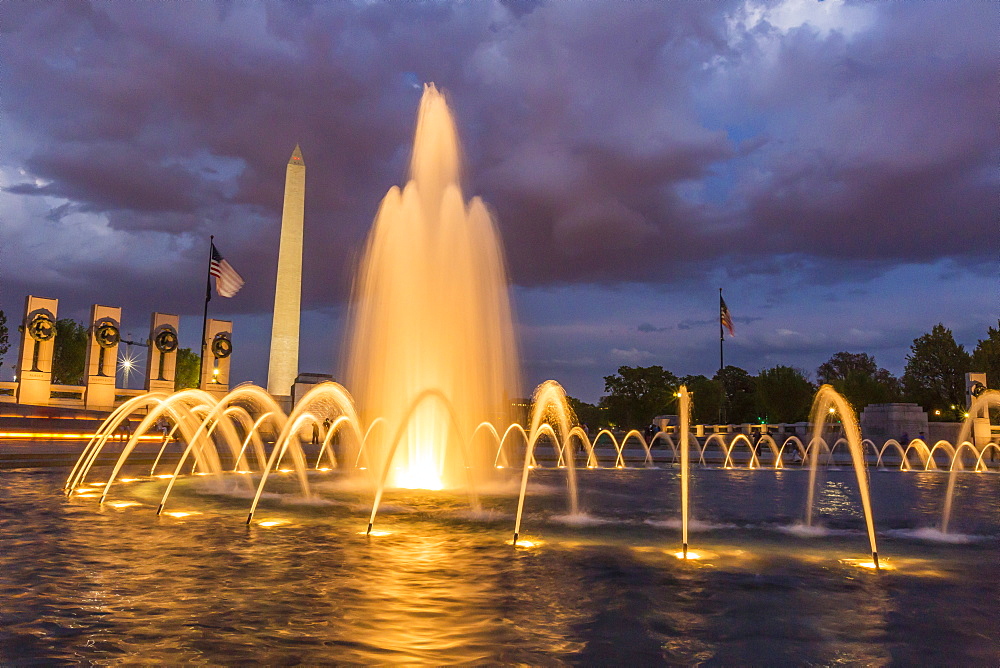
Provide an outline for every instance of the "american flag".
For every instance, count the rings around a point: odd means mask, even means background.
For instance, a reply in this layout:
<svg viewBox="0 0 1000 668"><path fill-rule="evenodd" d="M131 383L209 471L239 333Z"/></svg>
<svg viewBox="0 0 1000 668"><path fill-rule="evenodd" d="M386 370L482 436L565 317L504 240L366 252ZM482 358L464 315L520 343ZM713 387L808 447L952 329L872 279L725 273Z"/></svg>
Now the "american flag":
<svg viewBox="0 0 1000 668"><path fill-rule="evenodd" d="M244 286L244 280L221 255L216 248L213 242L211 250L210 275L216 277L216 290L219 295L223 297L232 297Z"/></svg>
<svg viewBox="0 0 1000 668"><path fill-rule="evenodd" d="M723 327L729 332L730 336L735 336L734 324L729 311L725 302L722 298L720 293L720 320Z"/></svg>

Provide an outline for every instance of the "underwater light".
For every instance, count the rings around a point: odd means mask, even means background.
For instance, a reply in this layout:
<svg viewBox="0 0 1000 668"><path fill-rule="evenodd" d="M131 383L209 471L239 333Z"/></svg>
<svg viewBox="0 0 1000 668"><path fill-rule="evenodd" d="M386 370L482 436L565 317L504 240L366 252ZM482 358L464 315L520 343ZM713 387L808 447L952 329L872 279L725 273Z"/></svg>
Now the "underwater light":
<svg viewBox="0 0 1000 668"><path fill-rule="evenodd" d="M884 559L881 559L877 565L872 559L839 559L840 563L850 566L872 570L896 570L896 567Z"/></svg>

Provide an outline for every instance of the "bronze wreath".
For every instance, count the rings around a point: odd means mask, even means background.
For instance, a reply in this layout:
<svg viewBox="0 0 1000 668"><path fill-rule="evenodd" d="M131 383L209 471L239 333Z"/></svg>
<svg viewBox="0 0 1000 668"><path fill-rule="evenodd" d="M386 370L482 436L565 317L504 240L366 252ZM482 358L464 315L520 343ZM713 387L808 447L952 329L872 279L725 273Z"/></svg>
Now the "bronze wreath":
<svg viewBox="0 0 1000 668"><path fill-rule="evenodd" d="M120 333L118 327L108 321L97 325L94 336L97 343L103 348L111 348L117 346L120 340Z"/></svg>
<svg viewBox="0 0 1000 668"><path fill-rule="evenodd" d="M211 350L214 356L215 357L220 359L228 357L232 354L233 347L231 341L227 333L217 333L214 338L211 345Z"/></svg>
<svg viewBox="0 0 1000 668"><path fill-rule="evenodd" d="M154 339L154 345L160 353L166 354L175 351L178 347L178 338L176 332L171 328L165 328L157 334Z"/></svg>
<svg viewBox="0 0 1000 668"><path fill-rule="evenodd" d="M28 326L28 332L32 339L39 341L47 341L53 338L56 334L56 330L52 319L45 313L37 313L32 319Z"/></svg>

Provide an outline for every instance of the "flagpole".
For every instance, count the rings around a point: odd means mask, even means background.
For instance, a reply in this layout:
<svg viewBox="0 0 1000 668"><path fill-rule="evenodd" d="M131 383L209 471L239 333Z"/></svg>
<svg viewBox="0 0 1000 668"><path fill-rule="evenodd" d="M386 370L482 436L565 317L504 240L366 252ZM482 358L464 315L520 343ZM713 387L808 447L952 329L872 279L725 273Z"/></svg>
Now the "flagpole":
<svg viewBox="0 0 1000 668"><path fill-rule="evenodd" d="M209 260L206 279L206 292L203 317L203 327L201 337L199 376L199 387L204 373L204 364L206 344L205 339L207 331L207 318L209 301L211 300L211 264L213 255L212 251L214 248L214 235L210 235L210 247Z"/></svg>
<svg viewBox="0 0 1000 668"><path fill-rule="evenodd" d="M719 307L720 344L720 359L719 372L720 376L724 366L724 357L723 346L724 342L723 315L722 309L723 305L722 289L720 286L719 291L720 302ZM719 413L719 424L726 422L726 405L728 397L724 387L722 402L720 402Z"/></svg>
<svg viewBox="0 0 1000 668"><path fill-rule="evenodd" d="M720 360L719 371L721 372L724 367L724 354L723 349L724 337L723 320L722 315L723 303L722 288L719 288L720 303L719 308L720 343Z"/></svg>

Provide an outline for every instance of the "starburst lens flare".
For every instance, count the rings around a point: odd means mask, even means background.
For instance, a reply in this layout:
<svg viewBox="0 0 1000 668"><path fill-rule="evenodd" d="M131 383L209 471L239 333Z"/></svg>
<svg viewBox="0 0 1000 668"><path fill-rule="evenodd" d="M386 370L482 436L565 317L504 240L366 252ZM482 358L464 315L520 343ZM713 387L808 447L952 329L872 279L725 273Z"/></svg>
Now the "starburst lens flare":
<svg viewBox="0 0 1000 668"><path fill-rule="evenodd" d="M118 368L122 378L122 386L127 388L132 375L140 366L142 354L141 349L133 351L131 346L126 345L122 347L118 361Z"/></svg>

